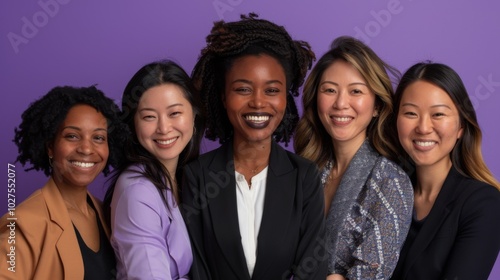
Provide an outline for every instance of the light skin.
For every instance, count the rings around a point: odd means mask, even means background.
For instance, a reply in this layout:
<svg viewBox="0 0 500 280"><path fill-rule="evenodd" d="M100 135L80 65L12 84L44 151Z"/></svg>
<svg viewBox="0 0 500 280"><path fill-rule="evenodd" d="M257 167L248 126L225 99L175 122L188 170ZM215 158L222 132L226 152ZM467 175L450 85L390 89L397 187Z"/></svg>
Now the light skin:
<svg viewBox="0 0 500 280"><path fill-rule="evenodd" d="M53 173L52 177L64 200L69 212L72 221L79 231L88 247L95 251L99 250L99 234L96 222L95 211L87 204L87 186L101 173L105 166L109 155L107 128L107 119L94 108L88 105L75 105L68 112L66 117L57 132L54 141L48 147L48 156L52 158Z"/></svg>
<svg viewBox="0 0 500 280"><path fill-rule="evenodd" d="M137 111L134 118L136 134L140 144L149 152L153 155L166 167L170 174L175 174L179 157L180 154L189 142L193 135L194 129L194 115L192 106L186 98L183 91L178 85L168 83L153 87L144 92L139 101Z"/></svg>
<svg viewBox="0 0 500 280"><path fill-rule="evenodd" d="M318 87L317 102L319 119L332 139L335 156L336 164L331 171L331 177L325 188L325 214L328 213L329 208L342 176L357 150L361 147L367 136L367 128L370 122L378 113L375 107L376 96L369 88L367 83L359 71L349 63L342 60L335 60L324 72Z"/></svg>
<svg viewBox="0 0 500 280"><path fill-rule="evenodd" d="M452 165L450 154L456 143L463 133L458 110L449 95L443 90L434 84L424 81L416 81L408 86L403 93L397 118L398 137L402 146L414 162L416 167L417 181L415 188L415 206L418 220L426 217L430 211Z"/></svg>
<svg viewBox="0 0 500 280"><path fill-rule="evenodd" d="M236 171L244 175L250 185L252 176L267 166L271 147L272 135L283 119L286 107L286 78L284 70L279 61L267 54L244 56L235 60L231 68L226 75L225 91L223 101L229 119L234 129L233 145Z"/></svg>

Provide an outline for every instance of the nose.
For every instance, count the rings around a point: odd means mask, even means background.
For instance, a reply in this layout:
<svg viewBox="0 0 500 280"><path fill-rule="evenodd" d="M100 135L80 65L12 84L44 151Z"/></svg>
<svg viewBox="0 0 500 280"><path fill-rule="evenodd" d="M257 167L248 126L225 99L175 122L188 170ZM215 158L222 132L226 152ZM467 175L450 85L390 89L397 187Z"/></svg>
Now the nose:
<svg viewBox="0 0 500 280"><path fill-rule="evenodd" d="M169 131L171 126L170 123L166 117L159 117L158 119L156 132L159 134L165 134Z"/></svg>
<svg viewBox="0 0 500 280"><path fill-rule="evenodd" d="M342 91L338 93L334 103L333 106L334 108L339 110L349 108L349 96L347 92Z"/></svg>
<svg viewBox="0 0 500 280"><path fill-rule="evenodd" d="M93 146L92 139L83 139L77 149L77 152L82 153L80 154L88 155L92 154L93 150Z"/></svg>
<svg viewBox="0 0 500 280"><path fill-rule="evenodd" d="M249 102L249 106L253 108L261 108L265 106L265 95L262 91L258 90L253 93Z"/></svg>
<svg viewBox="0 0 500 280"><path fill-rule="evenodd" d="M433 131L433 127L432 122L430 118L430 116L422 116L419 120L416 128L416 132L420 134L428 134L432 132Z"/></svg>

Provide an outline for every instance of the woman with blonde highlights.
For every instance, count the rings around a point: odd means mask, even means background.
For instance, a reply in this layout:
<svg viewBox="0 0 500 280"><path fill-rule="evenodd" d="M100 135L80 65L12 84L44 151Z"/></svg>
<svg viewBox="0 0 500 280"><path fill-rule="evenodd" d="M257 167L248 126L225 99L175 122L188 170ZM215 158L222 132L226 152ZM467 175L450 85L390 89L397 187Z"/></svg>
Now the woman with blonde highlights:
<svg viewBox="0 0 500 280"><path fill-rule="evenodd" d="M305 84L303 98L304 114L298 125L294 142L296 152L316 163L322 171L322 182L325 199L325 206L329 275L327 279L389 279L395 266L410 224L413 200L410 180L403 170L396 164L388 159L394 157L395 149L386 135L387 123L392 111L392 85L387 71L397 76L398 72L380 59L368 46L351 37L340 37L333 42L331 50L322 56L311 72Z"/></svg>
<svg viewBox="0 0 500 280"><path fill-rule="evenodd" d="M481 152L481 133L474 109L464 86L458 74L447 65L436 63L425 62L413 65L403 76L395 94L395 112L397 132L401 153L408 157L411 165L414 169L413 177L414 187L414 213L409 233L401 252L401 256L392 279L487 279L498 255L500 248L500 185L490 172L483 160Z"/></svg>

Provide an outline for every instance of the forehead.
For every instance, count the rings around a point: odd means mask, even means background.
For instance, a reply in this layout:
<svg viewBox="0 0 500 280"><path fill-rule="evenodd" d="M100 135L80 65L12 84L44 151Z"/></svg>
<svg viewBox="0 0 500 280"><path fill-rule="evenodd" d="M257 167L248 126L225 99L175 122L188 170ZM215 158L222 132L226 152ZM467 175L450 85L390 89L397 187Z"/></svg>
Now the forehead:
<svg viewBox="0 0 500 280"><path fill-rule="evenodd" d="M226 77L231 77L236 76L256 74L263 74L271 76L282 79L285 79L285 71L283 67L279 61L275 58L267 54L259 54L255 55L251 54L252 55L245 55L234 60L231 66L226 73Z"/></svg>
<svg viewBox="0 0 500 280"><path fill-rule="evenodd" d="M140 108L149 107L163 107L168 106L174 104L184 104L182 105L190 104L183 89L179 86L175 84L169 83L152 87L144 92L140 99L138 107Z"/></svg>

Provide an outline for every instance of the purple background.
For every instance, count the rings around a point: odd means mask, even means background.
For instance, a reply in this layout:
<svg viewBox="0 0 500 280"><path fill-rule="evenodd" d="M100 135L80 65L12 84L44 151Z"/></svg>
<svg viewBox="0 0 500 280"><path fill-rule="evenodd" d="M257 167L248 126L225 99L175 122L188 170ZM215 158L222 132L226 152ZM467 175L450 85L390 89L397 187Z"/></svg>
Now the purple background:
<svg viewBox="0 0 500 280"><path fill-rule="evenodd" d="M496 177L500 179L500 162L497 144L500 140L499 120L500 86L500 4L493 1L433 1L429 0L335 1L301 1L225 0L169 1L165 0L137 1L101 1L41 0L37 1L2 1L0 9L0 35L2 110L0 144L5 182L7 177L7 164L15 161L17 148L12 141L15 127L20 123L20 116L30 103L58 85L89 86L95 84L119 104L122 90L135 71L148 62L164 58L174 59L190 73L214 21L222 19L229 21L238 20L240 13L257 12L261 17L285 26L293 38L308 41L319 58L328 48L331 41L339 35L357 36L370 46L385 60L402 71L418 61L429 59L450 65L461 75L475 106L483 133L483 151L485 160ZM16 199L17 205L32 192L43 185L47 179L41 172L24 172L22 165L16 163ZM0 215L7 211L7 188L5 183L0 188ZM104 179L100 178L89 189L99 197L105 192ZM500 279L500 261L498 261L490 279ZM215 147L215 143L205 142L202 148L207 151Z"/></svg>

